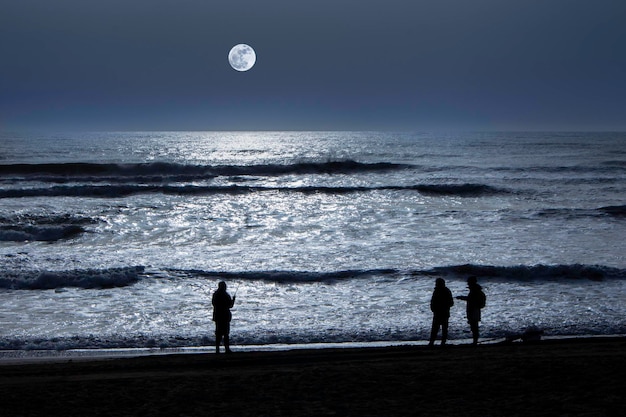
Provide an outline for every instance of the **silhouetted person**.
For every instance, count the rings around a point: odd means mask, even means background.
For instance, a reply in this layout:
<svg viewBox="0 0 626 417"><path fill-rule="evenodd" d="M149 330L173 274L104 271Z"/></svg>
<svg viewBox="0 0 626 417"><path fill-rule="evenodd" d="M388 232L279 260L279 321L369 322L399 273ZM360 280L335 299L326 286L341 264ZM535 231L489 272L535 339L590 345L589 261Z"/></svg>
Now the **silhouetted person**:
<svg viewBox="0 0 626 417"><path fill-rule="evenodd" d="M449 319L450 315L450 309L454 304L454 303L451 291L445 286L445 280L441 278L437 278L435 282L436 284L430 303L430 308L433 313L432 325L429 345L432 346L436 338L440 327L442 331L441 345L445 345L447 340Z"/></svg>
<svg viewBox="0 0 626 417"><path fill-rule="evenodd" d="M477 282L477 278L474 276L470 276L467 281L469 290L469 294L466 296L459 296L455 298L467 301L466 311L467 315L467 319L471 329L473 338L473 343L475 346L478 342L479 334L479 323L481 319L481 309L485 307L486 301L486 297L481 287Z"/></svg>
<svg viewBox="0 0 626 417"><path fill-rule="evenodd" d="M230 325L232 314L230 310L233 306L235 302L235 296L231 297L226 290L226 283L222 281L218 285L218 289L214 292L212 297L213 313L213 320L216 326L215 331L216 339L215 344L217 354L221 351L219 349L222 338L223 339L226 353L231 353L229 341Z"/></svg>

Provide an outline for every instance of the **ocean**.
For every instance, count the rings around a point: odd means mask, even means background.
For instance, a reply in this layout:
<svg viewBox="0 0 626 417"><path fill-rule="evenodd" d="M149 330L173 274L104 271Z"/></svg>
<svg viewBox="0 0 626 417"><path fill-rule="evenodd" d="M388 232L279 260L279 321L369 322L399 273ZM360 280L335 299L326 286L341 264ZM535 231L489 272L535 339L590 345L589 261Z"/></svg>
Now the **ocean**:
<svg viewBox="0 0 626 417"><path fill-rule="evenodd" d="M212 346L214 340L210 296L222 279L237 299L233 314L231 341L238 346L290 344L427 341L432 317L428 306L436 278L443 277L454 296L467 294L466 277L476 275L488 298L481 324L481 340L493 340L535 328L551 336L626 334L626 133L489 132L485 133L285 132L182 132L4 133L0 133L0 350L23 351L82 349L169 348ZM452 308L449 336L453 344L471 338L462 300Z"/></svg>

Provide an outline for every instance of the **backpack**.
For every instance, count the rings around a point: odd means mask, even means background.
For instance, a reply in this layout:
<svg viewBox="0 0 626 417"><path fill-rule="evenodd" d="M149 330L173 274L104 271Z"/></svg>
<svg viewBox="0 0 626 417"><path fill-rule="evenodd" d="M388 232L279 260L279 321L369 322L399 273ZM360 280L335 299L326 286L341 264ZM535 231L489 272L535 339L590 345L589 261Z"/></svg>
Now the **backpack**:
<svg viewBox="0 0 626 417"><path fill-rule="evenodd" d="M479 305L481 309L485 307L486 305L486 296L482 290L479 290Z"/></svg>

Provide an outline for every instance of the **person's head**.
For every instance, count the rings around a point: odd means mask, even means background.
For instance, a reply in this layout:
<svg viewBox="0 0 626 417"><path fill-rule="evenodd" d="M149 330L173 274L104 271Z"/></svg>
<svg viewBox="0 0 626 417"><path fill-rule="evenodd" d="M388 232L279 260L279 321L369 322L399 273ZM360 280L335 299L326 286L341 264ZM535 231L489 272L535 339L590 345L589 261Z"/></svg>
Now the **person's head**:
<svg viewBox="0 0 626 417"><path fill-rule="evenodd" d="M437 278L435 282L436 286L436 288L440 288L445 287L445 280L442 278Z"/></svg>
<svg viewBox="0 0 626 417"><path fill-rule="evenodd" d="M469 278L468 276L467 282L468 286L472 286L477 284L477 277L475 276L470 276Z"/></svg>
<svg viewBox="0 0 626 417"><path fill-rule="evenodd" d="M227 286L225 282L224 281L220 281L218 285L218 289L222 291L226 291Z"/></svg>

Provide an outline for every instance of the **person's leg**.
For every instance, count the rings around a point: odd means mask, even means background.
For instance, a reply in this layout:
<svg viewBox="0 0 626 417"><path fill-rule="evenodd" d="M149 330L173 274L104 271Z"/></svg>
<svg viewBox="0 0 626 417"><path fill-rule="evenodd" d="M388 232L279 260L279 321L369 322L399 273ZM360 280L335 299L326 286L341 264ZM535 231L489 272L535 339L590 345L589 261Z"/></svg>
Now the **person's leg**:
<svg viewBox="0 0 626 417"><path fill-rule="evenodd" d="M473 344L476 345L477 345L479 337L479 325L478 321L473 321L469 323L471 328L473 339Z"/></svg>
<svg viewBox="0 0 626 417"><path fill-rule="evenodd" d="M441 344L444 345L446 344L448 336L448 330L449 320L448 318L444 318L441 323L442 331L442 339Z"/></svg>
<svg viewBox="0 0 626 417"><path fill-rule="evenodd" d="M224 330L224 334L223 336L224 340L224 344L226 353L232 353L231 349L230 348L229 334L230 332L230 323L228 322L229 323L225 323Z"/></svg>
<svg viewBox="0 0 626 417"><path fill-rule="evenodd" d="M216 321L215 341L215 347L216 353L220 354L220 345L223 334L223 331L221 323L217 322Z"/></svg>
<svg viewBox="0 0 626 417"><path fill-rule="evenodd" d="M438 333L439 328L440 324L438 319L437 317L433 317L429 342L429 345L433 345Z"/></svg>
<svg viewBox="0 0 626 417"><path fill-rule="evenodd" d="M219 335L216 331L215 344L215 349L216 353L220 354L220 349L221 335Z"/></svg>

